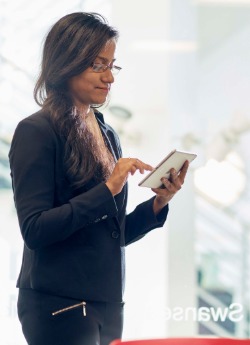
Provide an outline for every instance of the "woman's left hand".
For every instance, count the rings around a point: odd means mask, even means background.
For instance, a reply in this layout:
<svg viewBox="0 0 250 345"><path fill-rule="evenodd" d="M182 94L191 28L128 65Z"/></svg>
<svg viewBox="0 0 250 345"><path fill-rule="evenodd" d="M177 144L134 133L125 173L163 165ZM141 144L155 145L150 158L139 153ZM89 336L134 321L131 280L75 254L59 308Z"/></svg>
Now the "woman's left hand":
<svg viewBox="0 0 250 345"><path fill-rule="evenodd" d="M169 179L164 178L162 179L163 187L164 188L152 188L152 191L156 193L156 197L154 201L153 208L156 215L160 212L163 207L166 206L173 197L181 188L184 182L186 174L188 169L189 163L190 162L186 161L181 169L179 173L177 173L175 169L171 169L170 171L170 175Z"/></svg>

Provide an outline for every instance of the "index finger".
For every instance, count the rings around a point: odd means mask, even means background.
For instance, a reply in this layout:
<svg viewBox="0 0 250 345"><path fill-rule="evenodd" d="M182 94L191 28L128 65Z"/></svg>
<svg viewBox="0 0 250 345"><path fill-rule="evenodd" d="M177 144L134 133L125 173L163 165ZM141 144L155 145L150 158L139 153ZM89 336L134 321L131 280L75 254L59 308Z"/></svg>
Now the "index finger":
<svg viewBox="0 0 250 345"><path fill-rule="evenodd" d="M154 168L150 165L143 162L139 160L138 159L139 165L139 167L138 167L141 173L144 173L144 170L148 171L152 171Z"/></svg>

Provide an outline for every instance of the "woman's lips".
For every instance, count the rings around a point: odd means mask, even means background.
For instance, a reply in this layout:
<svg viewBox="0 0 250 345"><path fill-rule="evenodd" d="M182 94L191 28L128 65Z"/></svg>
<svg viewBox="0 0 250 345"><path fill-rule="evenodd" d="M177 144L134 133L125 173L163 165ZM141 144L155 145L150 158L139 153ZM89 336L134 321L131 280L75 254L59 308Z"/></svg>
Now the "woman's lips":
<svg viewBox="0 0 250 345"><path fill-rule="evenodd" d="M102 92L107 93L109 92L109 88L98 88L100 87L96 88Z"/></svg>

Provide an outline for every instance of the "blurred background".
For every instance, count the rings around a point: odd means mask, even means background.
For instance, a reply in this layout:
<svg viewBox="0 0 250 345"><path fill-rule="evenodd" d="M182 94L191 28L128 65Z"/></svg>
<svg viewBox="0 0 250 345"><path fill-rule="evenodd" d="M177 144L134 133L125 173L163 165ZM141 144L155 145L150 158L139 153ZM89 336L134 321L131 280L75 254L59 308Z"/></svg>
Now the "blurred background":
<svg viewBox="0 0 250 345"><path fill-rule="evenodd" d="M20 235L14 207L9 173L8 152L14 130L18 122L38 109L32 97L33 88L39 69L43 38L55 21L68 13L79 11L101 12L121 33L116 55L117 64L123 68L116 80L109 105L103 111L106 121L116 129L120 136L125 156L139 158L154 166L174 148L198 153L198 158L192 163L184 186L171 203L168 220L162 229L157 229L138 242L127 247L124 339L178 336L213 336L250 338L250 148L250 0L90 0L53 1L9 0L0 0L0 243L0 314L1 332L0 337L2 345L25 345L16 312L17 290L15 286L21 263L23 242ZM137 186L142 177L138 174L130 178L128 212L140 202L152 196L151 190Z"/></svg>

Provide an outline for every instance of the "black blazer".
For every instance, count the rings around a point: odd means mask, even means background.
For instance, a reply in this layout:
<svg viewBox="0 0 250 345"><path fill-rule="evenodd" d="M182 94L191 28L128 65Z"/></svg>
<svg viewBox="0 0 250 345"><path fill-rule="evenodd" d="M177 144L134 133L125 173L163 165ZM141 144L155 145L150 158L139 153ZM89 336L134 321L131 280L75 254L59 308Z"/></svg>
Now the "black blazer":
<svg viewBox="0 0 250 345"><path fill-rule="evenodd" d="M105 183L85 186L77 192L70 187L65 172L63 161L65 140L57 133L48 113L40 111L20 121L14 134L9 155L14 198L21 231L24 241L24 250L21 270L17 283L18 288L35 289L42 292L84 300L104 301L109 302L122 301L122 297L124 281L124 246L139 239L152 229L163 225L168 212L168 207L164 208L156 219L152 208L153 198L137 206L132 213L126 216L127 192L127 184L120 193L114 198ZM102 114L97 111L96 116L103 136L116 160L122 155L118 137L111 127L104 123Z"/></svg>

